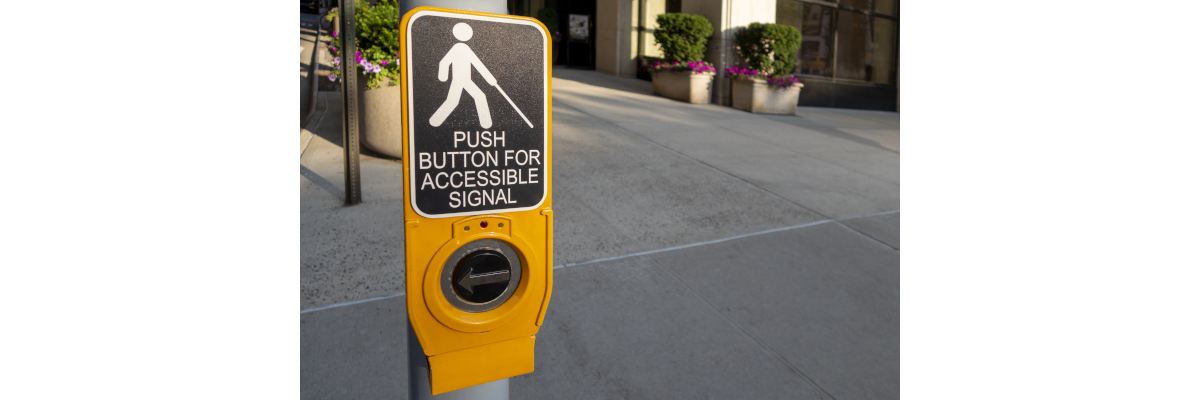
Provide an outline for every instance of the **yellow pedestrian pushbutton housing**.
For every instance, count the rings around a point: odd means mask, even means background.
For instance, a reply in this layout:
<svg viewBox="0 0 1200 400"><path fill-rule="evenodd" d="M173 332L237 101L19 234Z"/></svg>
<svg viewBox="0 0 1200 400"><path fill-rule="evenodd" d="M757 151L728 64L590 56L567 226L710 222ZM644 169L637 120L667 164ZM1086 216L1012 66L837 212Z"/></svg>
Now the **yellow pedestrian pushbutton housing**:
<svg viewBox="0 0 1200 400"><path fill-rule="evenodd" d="M413 208L414 187L413 168L418 168L413 157L412 129L413 107L411 97L402 95L405 158L404 163L406 280L408 316L429 364L432 394L439 394L534 371L534 344L538 330L544 319L551 294L553 265L552 156L550 128L549 73L545 73L545 115L544 158L535 177L545 180L545 199L534 208L520 211L444 217L427 217ZM401 20L401 65L406 65L410 52L405 47L410 19L420 11L429 11L534 22L549 37L545 27L531 18L420 7L407 13ZM410 93L408 72L402 68L401 79L402 93ZM507 140L514 141L514 133L510 131ZM548 50L545 66L550 66ZM499 102L495 108L508 105Z"/></svg>

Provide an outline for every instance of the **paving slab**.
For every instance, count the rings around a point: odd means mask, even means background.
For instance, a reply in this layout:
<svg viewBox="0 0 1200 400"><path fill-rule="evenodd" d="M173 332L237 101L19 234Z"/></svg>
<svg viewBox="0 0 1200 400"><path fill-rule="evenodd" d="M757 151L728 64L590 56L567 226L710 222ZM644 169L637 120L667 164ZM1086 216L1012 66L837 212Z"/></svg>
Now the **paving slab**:
<svg viewBox="0 0 1200 400"><path fill-rule="evenodd" d="M764 116L752 121L713 121L711 124L756 140L799 153L814 153L835 151L839 152L856 151L887 150L877 143L848 134L836 128L819 125L796 125L781 121L779 116Z"/></svg>
<svg viewBox="0 0 1200 400"><path fill-rule="evenodd" d="M898 167L900 162L900 154L880 151L831 151L829 152L813 152L805 154L814 158L896 185L900 185L900 171Z"/></svg>
<svg viewBox="0 0 1200 400"><path fill-rule="evenodd" d="M511 397L527 399L691 398L740 398L863 399L896 398L899 394L899 253L832 222L702 246L555 269L555 293L537 341L534 373L511 378ZM302 399L403 397L407 389L404 296L302 313Z"/></svg>
<svg viewBox="0 0 1200 400"><path fill-rule="evenodd" d="M735 240L686 251L655 254L653 258L672 272L716 309L808 377L836 400L899 398L899 253L834 223L828 223L806 228Z"/></svg>
<svg viewBox="0 0 1200 400"><path fill-rule="evenodd" d="M301 212L301 261L300 306L301 310L330 304L383 296L403 292L405 287L405 274L402 214L393 211L403 205L395 202L372 202L350 207L339 207L321 212Z"/></svg>
<svg viewBox="0 0 1200 400"><path fill-rule="evenodd" d="M899 209L898 159L894 154L878 150L871 151L859 146L860 150L856 154L867 154L871 157L851 158L854 154L846 155L830 152L813 153L789 151L788 147L749 138L737 132L695 124L665 123L623 123L619 125L705 164L721 170L805 207L832 218L863 215Z"/></svg>
<svg viewBox="0 0 1200 400"><path fill-rule="evenodd" d="M895 210L899 208L899 185L861 173L809 156L786 156L764 155L751 164L744 159L732 157L721 157L705 160L710 164L734 174L756 185L830 218L836 219Z"/></svg>
<svg viewBox="0 0 1200 400"><path fill-rule="evenodd" d="M405 297L400 296L372 302L305 313L300 315L301 347L300 352L301 398L307 400L342 399L407 399L408 382Z"/></svg>
<svg viewBox="0 0 1200 400"><path fill-rule="evenodd" d="M821 393L724 317L662 266L647 258L632 258L622 260L556 270L555 293L544 324L538 335L535 373L515 377L510 381L512 398L529 399L694 399L769 398L818 399Z"/></svg>
<svg viewBox="0 0 1200 400"><path fill-rule="evenodd" d="M554 200L567 199L569 207L584 213L566 216L564 212L557 212L556 231L555 264L565 264L703 241L825 219L811 210L769 193L736 177L651 142L618 126L587 114L557 100L555 104L554 167Z"/></svg>
<svg viewBox="0 0 1200 400"><path fill-rule="evenodd" d="M616 83L622 78L597 76L582 71L555 69L555 100L602 121L612 123L647 140L730 174L823 215L834 218L864 215L898 209L899 182L898 131L898 113L862 112L865 118L856 118L859 110L829 110L805 108L790 116L754 114L718 105L695 105L647 95L626 83ZM859 129L858 135L841 129Z"/></svg>
<svg viewBox="0 0 1200 400"><path fill-rule="evenodd" d="M798 107L795 115L802 117L800 122L807 121L828 126L847 128L876 129L900 129L900 114L896 112L871 110L863 110L817 107Z"/></svg>
<svg viewBox="0 0 1200 400"><path fill-rule="evenodd" d="M553 71L554 79L552 83L555 99L565 101L574 107L585 110L589 114L613 123L630 122L709 121L730 120L751 120L760 118L756 115L725 106L711 104L691 104L649 94L640 90L631 90L626 88L633 85L651 85L650 82L640 81L630 84L631 79L606 76L593 72L558 68Z"/></svg>
<svg viewBox="0 0 1200 400"><path fill-rule="evenodd" d="M340 92L318 92L318 100L332 102L316 125L313 136L300 159L300 190L301 260L300 309L306 309L331 304L389 295L404 291L404 275L402 163L366 153L360 155L361 182L363 203L352 207L345 207L343 150L341 146L341 119Z"/></svg>

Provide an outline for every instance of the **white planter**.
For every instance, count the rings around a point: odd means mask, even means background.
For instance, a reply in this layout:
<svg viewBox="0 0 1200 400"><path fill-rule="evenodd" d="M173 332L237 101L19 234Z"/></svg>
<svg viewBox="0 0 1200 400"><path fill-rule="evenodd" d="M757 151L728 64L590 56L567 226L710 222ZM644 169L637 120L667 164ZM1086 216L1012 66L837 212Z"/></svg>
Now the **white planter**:
<svg viewBox="0 0 1200 400"><path fill-rule="evenodd" d="M754 113L777 114L794 114L798 103L798 97L802 84L796 84L789 88L785 89L772 88L768 86L765 80L741 79L732 79L732 107Z"/></svg>
<svg viewBox="0 0 1200 400"><path fill-rule="evenodd" d="M360 143L370 149L381 154L399 159L403 156L402 142L403 134L401 114L401 92L399 86L386 86L376 89L367 89L366 81L369 77L360 73L356 77L358 90L359 122Z"/></svg>
<svg viewBox="0 0 1200 400"><path fill-rule="evenodd" d="M696 74L689 72L680 72L660 71L654 73L653 78L654 93L672 99L698 104L710 104L711 85L714 75L710 73Z"/></svg>

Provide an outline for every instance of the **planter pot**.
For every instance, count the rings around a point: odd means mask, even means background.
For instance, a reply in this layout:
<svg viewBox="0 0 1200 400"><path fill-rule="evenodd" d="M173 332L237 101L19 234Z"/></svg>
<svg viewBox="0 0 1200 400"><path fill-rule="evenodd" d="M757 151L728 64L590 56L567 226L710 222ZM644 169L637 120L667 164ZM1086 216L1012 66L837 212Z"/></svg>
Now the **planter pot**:
<svg viewBox="0 0 1200 400"><path fill-rule="evenodd" d="M368 76L359 73L356 77L356 85L358 89L359 123L360 143L371 150L381 154L399 159L403 156L402 142L401 93L400 86L387 86L386 79L379 89L368 89L366 84Z"/></svg>
<svg viewBox="0 0 1200 400"><path fill-rule="evenodd" d="M715 74L696 74L689 72L680 72L660 71L653 74L653 85L654 93L672 99L698 104L710 104L710 87Z"/></svg>
<svg viewBox="0 0 1200 400"><path fill-rule="evenodd" d="M732 79L732 107L754 113L777 114L794 114L797 106L799 93L802 85L798 84L786 89L770 88L765 81L748 79Z"/></svg>

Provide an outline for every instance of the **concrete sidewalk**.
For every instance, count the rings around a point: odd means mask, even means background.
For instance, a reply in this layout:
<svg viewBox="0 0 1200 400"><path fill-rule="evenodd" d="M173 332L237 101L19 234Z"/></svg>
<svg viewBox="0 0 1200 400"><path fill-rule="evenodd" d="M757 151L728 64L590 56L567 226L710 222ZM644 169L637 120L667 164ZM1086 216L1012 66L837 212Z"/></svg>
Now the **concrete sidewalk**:
<svg viewBox="0 0 1200 400"><path fill-rule="evenodd" d="M899 114L884 112L805 108L793 116L764 116L716 105L691 105L651 95L650 83L586 71L554 70L555 291L545 323L538 335L536 372L511 380L513 398L807 398L870 399L899 397ZM320 92L329 105L301 159L301 387L304 399L405 397L407 381L404 323L401 165L398 161L362 156L364 205L343 208L338 93Z"/></svg>

